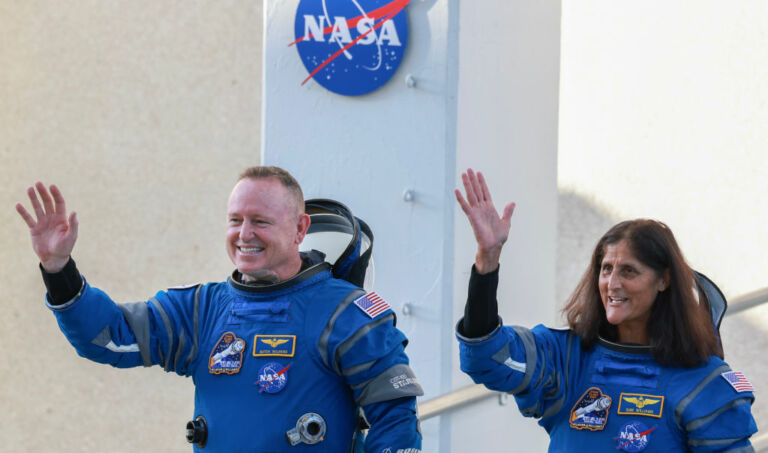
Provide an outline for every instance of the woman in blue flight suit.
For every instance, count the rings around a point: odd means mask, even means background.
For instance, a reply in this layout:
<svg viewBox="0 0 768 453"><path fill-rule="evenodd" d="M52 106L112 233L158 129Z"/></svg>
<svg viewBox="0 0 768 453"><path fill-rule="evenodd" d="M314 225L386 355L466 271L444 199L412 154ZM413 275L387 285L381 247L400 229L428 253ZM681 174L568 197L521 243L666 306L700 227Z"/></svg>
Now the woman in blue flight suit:
<svg viewBox="0 0 768 453"><path fill-rule="evenodd" d="M758 430L751 414L753 388L741 372L733 371L722 359L722 351L706 301L706 293L696 289L694 273L685 262L671 231L663 223L643 219L621 222L609 230L597 243L588 269L564 310L570 329L552 329L539 325L532 329L503 326L498 314L496 295L500 252L509 232L514 203L507 204L500 218L495 208L483 176L470 170L462 176L467 198L457 189L455 194L475 233L478 249L469 284L469 294L464 318L457 325L462 370L491 389L512 393L523 415L537 418L550 435L550 452L620 451L673 452L753 452L749 437Z"/></svg>

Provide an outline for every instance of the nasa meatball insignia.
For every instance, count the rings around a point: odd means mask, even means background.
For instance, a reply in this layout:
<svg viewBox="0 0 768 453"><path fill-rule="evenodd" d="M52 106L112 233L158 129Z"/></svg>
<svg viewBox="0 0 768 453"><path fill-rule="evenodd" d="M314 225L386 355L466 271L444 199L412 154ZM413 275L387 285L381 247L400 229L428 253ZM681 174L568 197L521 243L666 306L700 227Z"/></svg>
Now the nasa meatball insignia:
<svg viewBox="0 0 768 453"><path fill-rule="evenodd" d="M259 393L275 394L284 389L287 384L287 372L291 365L290 362L287 366L277 362L269 362L261 367L258 373L258 380L256 383L260 388Z"/></svg>
<svg viewBox="0 0 768 453"><path fill-rule="evenodd" d="M623 425L618 434L614 439L617 443L617 450L619 450L633 453L643 451L648 445L650 441L652 432L655 430L656 426L649 428L641 422L637 421L633 421Z"/></svg>
<svg viewBox="0 0 768 453"><path fill-rule="evenodd" d="M311 79L332 92L349 96L363 95L381 87L394 75L402 60L406 49L408 26L405 8L411 0L300 0L294 23L295 41L290 45L295 45L301 60L309 74L301 84L303 85Z"/></svg>
<svg viewBox="0 0 768 453"><path fill-rule="evenodd" d="M246 344L244 340L239 338L232 332L224 332L214 347L209 358L209 371L213 374L235 374L240 371L243 361L243 354Z"/></svg>
<svg viewBox="0 0 768 453"><path fill-rule="evenodd" d="M571 412L570 419L570 426L575 429L596 431L604 429L606 424L612 399L606 395L598 387L590 387L575 404Z"/></svg>

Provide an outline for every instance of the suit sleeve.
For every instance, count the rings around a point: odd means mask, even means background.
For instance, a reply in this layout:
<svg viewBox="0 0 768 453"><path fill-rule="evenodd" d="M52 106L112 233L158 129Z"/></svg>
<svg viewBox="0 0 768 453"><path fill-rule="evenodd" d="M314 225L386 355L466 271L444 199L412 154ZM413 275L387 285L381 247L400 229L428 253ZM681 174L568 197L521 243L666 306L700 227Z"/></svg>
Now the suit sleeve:
<svg viewBox="0 0 768 453"><path fill-rule="evenodd" d="M735 388L726 377L734 375L726 363L714 368L704 379L697 383L689 393L682 398L675 408L675 418L682 431L686 434L686 441L690 451L697 453L728 452L737 453L755 452L748 438L758 430L751 412L751 406L755 395L743 386L745 381L738 382Z"/></svg>
<svg viewBox="0 0 768 453"><path fill-rule="evenodd" d="M551 330L540 324L532 330L521 327L500 326L486 336L478 338L467 338L457 332L459 344L461 370L469 375L476 383L484 384L488 389L512 393L523 415L536 418L545 418L555 414L562 408L566 398L566 382L570 354L561 352L563 348L569 350L575 347L572 334L563 334L563 338L556 337Z"/></svg>
<svg viewBox="0 0 768 453"><path fill-rule="evenodd" d="M422 395L423 391L409 365L409 361L404 349L407 343L406 336L394 326L395 316L390 309L371 318L352 302L363 293L354 290L336 309L320 338L320 354L325 364L344 379L351 389L356 403L363 408L366 418L371 426L365 441L365 451L378 452L388 448L392 451L402 450L418 452L421 448L421 436L419 432L415 403L416 396Z"/></svg>
<svg viewBox="0 0 768 453"><path fill-rule="evenodd" d="M99 363L103 363L122 368L141 366L161 365L166 371L173 371L181 375L190 375L190 367L196 355L200 287L179 291L160 292L148 301L117 304L104 292L90 285L83 279L83 287L72 300L60 305L52 305L46 300L47 306L53 311L61 330L80 356Z"/></svg>

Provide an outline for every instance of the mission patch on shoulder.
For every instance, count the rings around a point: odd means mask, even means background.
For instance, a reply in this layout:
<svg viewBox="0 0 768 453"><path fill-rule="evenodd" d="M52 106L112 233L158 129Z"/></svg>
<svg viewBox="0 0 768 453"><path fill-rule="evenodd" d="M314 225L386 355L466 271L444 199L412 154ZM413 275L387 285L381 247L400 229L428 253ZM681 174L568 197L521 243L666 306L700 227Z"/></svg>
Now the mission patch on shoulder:
<svg viewBox="0 0 768 453"><path fill-rule="evenodd" d="M738 393L745 392L754 392L754 388L749 380L745 377L743 373L738 371L729 371L721 374L721 375Z"/></svg>
<svg viewBox="0 0 768 453"><path fill-rule="evenodd" d="M367 294L360 297L354 301L354 305L356 306L371 318L375 317L391 308L387 302L374 292L370 292Z"/></svg>

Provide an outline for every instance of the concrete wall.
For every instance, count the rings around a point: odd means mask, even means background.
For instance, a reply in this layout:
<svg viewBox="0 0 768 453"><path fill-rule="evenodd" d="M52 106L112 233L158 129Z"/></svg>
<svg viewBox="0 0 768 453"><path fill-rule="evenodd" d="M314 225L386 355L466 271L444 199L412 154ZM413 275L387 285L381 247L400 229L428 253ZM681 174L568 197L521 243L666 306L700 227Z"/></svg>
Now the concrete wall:
<svg viewBox="0 0 768 453"><path fill-rule="evenodd" d="M5 452L126 452L145 451L188 452L183 426L192 415L192 381L154 369L118 370L88 362L75 354L41 300L44 290L26 228L12 206L26 198L25 189L37 180L60 185L70 209L77 210L81 225L74 256L85 277L121 301L146 299L159 289L178 284L225 279L231 269L224 247L225 203L240 169L260 162L260 99L261 11L260 2L212 2L192 0L166 2L84 1L58 1L8 2L0 6L0 240L0 286L4 294L0 324L0 404L4 418L0 424L0 451Z"/></svg>

